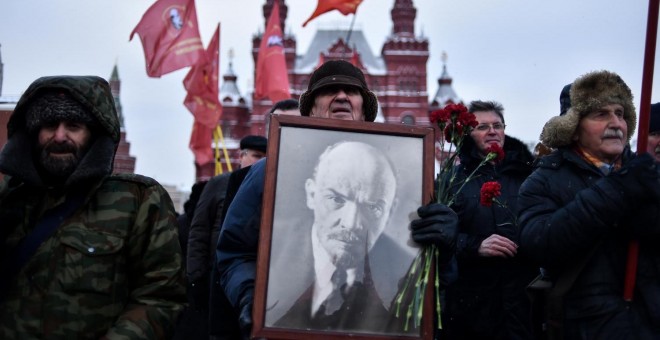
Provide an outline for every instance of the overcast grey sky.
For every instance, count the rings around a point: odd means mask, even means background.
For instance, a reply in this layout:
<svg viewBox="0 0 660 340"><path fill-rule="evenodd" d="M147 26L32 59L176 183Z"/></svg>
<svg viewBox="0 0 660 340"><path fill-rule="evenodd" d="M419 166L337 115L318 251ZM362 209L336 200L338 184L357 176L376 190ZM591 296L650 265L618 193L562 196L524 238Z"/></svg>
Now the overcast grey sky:
<svg viewBox="0 0 660 340"><path fill-rule="evenodd" d="M635 96L635 105L639 106L648 2L644 0L413 0L418 11L415 23L416 32L429 38L428 90L431 97L437 89L437 81L442 69L441 52L448 52L448 71L454 79L454 89L464 101L479 99L500 101L504 105L508 134L526 141L536 141L544 123L558 112L558 96L562 87L582 74L594 70L605 69L617 72L630 86ZM193 156L187 147L193 118L182 103L186 93L181 83L189 68L155 78L147 78L142 47L139 38L127 41L131 32L153 0L3 0L0 6L0 51L4 65L3 95L20 95L34 79L44 75L65 74L93 74L108 78L116 62L122 82L121 97L131 154L137 157L136 172L153 177L165 184L174 184L187 191L194 182ZM234 68L239 78L239 88L246 95L251 91L253 62L251 55L251 37L265 26L261 9L266 0L196 0L202 40L206 46L218 22L222 23L221 42L221 74L227 70L228 49L235 50ZM302 29L301 24L314 10L317 0L285 0L289 8L286 29L297 37L298 55L305 52L317 28L348 27L351 19L336 12L323 15ZM395 0L364 0L357 13L356 28L364 31L374 53L378 54L391 28L390 12ZM659 82L655 80L652 102L660 101Z"/></svg>

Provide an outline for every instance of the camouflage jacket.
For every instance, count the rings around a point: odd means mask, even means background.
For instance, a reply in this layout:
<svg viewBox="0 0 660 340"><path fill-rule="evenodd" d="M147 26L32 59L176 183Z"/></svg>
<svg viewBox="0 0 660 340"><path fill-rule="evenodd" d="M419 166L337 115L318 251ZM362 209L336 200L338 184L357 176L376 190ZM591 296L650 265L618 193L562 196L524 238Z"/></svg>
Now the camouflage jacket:
<svg viewBox="0 0 660 340"><path fill-rule="evenodd" d="M28 338L97 339L104 335L110 337L162 339L173 331L175 320L185 301L182 265L171 200L161 186L151 179L135 175L115 175L106 178L77 211L63 222L54 235L45 241L13 281L4 305L0 306L0 338L9 339ZM16 189L6 197L9 202L3 201L2 207L9 210L25 209L24 221L8 236L4 248L13 249L35 223L36 214L29 213L45 209L39 206L59 204L64 198L52 192L41 193Z"/></svg>
<svg viewBox="0 0 660 340"><path fill-rule="evenodd" d="M45 212L62 204L68 196L78 192L83 199L74 212L63 219L53 234L44 241L16 275L6 282L8 287L0 300L0 339L97 339L105 337L112 339L149 339L166 338L173 332L176 319L186 300L183 267L172 202L165 190L153 179L137 175L111 175L114 153L119 141L119 122L110 89L106 81L98 77L88 76L74 77L42 77L29 87L21 98L8 124L8 141L0 154L0 170L7 175L0 186L0 265L14 261L16 246L35 228ZM33 162L32 152L34 139L25 128L25 113L30 101L44 89L64 90L81 103L100 124L88 151L64 184L56 186L44 184Z"/></svg>

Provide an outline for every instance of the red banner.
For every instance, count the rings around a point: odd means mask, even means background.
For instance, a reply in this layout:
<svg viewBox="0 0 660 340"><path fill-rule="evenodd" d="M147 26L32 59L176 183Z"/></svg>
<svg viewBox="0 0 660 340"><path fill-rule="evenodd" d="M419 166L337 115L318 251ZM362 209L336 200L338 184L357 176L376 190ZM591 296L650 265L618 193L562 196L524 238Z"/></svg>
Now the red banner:
<svg viewBox="0 0 660 340"><path fill-rule="evenodd" d="M220 26L218 26L206 50L206 57L202 59L190 69L183 81L184 86L187 91L187 95L184 101L184 104L194 116L196 121L212 129L217 125L221 115L222 109L219 99L219 88L218 84L219 74L219 66Z"/></svg>
<svg viewBox="0 0 660 340"><path fill-rule="evenodd" d="M357 8L363 0L318 0L317 6L313 14L304 22L302 26L305 27L308 22L321 15L328 12L333 10L337 10L344 15L352 14L356 13Z"/></svg>
<svg viewBox="0 0 660 340"><path fill-rule="evenodd" d="M267 24L266 30L262 37L257 59L255 90L255 97L259 99L267 97L274 102L290 98L289 82L283 43L284 42L279 13L279 2L275 1L269 18Z"/></svg>
<svg viewBox="0 0 660 340"><path fill-rule="evenodd" d="M195 159L195 163L201 166L202 165L212 162L214 158L212 146L212 141L213 129L210 128L196 120L195 119L193 126L189 147L193 152Z"/></svg>
<svg viewBox="0 0 660 340"><path fill-rule="evenodd" d="M193 64L203 57L204 51L200 38L194 0L158 0L149 8L131 34L129 40L132 40L135 33L139 34L145 54L147 73L149 77L159 77L163 75Z"/></svg>

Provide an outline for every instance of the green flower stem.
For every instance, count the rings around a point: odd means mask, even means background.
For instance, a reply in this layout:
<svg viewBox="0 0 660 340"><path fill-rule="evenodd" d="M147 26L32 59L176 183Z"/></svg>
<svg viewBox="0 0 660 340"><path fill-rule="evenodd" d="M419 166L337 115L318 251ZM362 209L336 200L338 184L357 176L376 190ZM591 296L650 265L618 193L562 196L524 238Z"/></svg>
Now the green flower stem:
<svg viewBox="0 0 660 340"><path fill-rule="evenodd" d="M440 292L439 285L440 287L439 281L440 283L439 276L439 249L436 248L434 253L435 257L436 270L435 271L435 280L434 284L435 288L436 315L438 316L438 329L442 329L442 324L440 315L441 311L440 298Z"/></svg>
<svg viewBox="0 0 660 340"><path fill-rule="evenodd" d="M415 259L411 267L408 277L405 281L404 286L400 293L396 299L396 317L399 317L399 312L402 301L405 293L408 289L409 284L414 280L414 277L418 267L420 266L420 262L423 256L424 250L423 248L418 254Z"/></svg>
<svg viewBox="0 0 660 340"><path fill-rule="evenodd" d="M508 207L506 203L499 200L495 197L493 199L494 204L495 203L506 210L509 216L510 216L514 226L517 226L518 224L517 217Z"/></svg>
<svg viewBox="0 0 660 340"><path fill-rule="evenodd" d="M462 191L463 187L471 180L480 168L488 162L492 161L498 155L495 153L489 153L479 164L462 183L457 192L457 193ZM453 198L445 205L449 206L452 205L454 201Z"/></svg>

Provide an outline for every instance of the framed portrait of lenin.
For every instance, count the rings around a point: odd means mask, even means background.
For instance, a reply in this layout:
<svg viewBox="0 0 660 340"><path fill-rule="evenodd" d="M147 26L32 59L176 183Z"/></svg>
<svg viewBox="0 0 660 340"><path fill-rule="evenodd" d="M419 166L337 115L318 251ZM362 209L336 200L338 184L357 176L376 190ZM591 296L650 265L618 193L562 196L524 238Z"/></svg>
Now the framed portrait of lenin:
<svg viewBox="0 0 660 340"><path fill-rule="evenodd" d="M433 186L434 158L433 129L423 127L290 116L273 116L270 121L265 183L253 315L253 336L257 338L280 339L431 339L433 334L433 292L430 284L424 295L424 311L420 327L406 318L406 308L395 303L419 248L410 237L409 223L417 217L416 208L431 201Z"/></svg>

